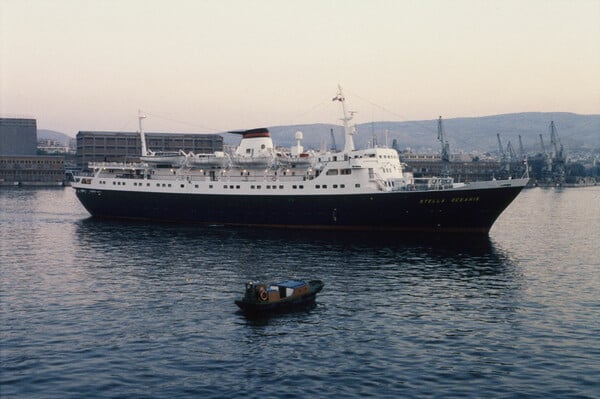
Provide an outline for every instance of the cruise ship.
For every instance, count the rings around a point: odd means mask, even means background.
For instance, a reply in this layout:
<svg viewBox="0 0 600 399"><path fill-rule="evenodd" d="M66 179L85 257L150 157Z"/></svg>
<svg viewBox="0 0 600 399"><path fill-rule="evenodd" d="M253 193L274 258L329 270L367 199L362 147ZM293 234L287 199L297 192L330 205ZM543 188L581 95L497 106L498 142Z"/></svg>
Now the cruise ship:
<svg viewBox="0 0 600 399"><path fill-rule="evenodd" d="M215 225L338 230L356 230L487 234L495 221L528 182L528 175L518 179L482 181L469 183L455 182L448 176L417 178L404 170L396 150L378 146L356 150L354 143L355 127L350 125L353 114L347 111L345 98L340 87L334 98L341 106L345 142L342 151L306 151L302 145L302 132L295 133L296 144L287 151L279 151L274 145L268 129L262 128L233 132L240 136L239 146L230 153L195 154L182 152L167 154L155 153L147 148L142 122L144 115L138 116L142 147L142 154L140 163L95 163L90 165L93 173L76 177L73 187L79 200L93 217Z"/></svg>

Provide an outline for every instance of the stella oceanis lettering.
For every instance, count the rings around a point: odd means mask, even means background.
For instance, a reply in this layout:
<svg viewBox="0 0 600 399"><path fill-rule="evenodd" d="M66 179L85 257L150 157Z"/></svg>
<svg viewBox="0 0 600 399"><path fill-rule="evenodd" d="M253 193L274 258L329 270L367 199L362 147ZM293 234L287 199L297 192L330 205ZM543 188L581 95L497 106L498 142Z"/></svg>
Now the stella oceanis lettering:
<svg viewBox="0 0 600 399"><path fill-rule="evenodd" d="M442 198L437 198L421 199L418 204L442 204L447 202L454 203L474 202L478 202L480 198L478 197L480 196L472 196L468 197L454 197L450 199Z"/></svg>

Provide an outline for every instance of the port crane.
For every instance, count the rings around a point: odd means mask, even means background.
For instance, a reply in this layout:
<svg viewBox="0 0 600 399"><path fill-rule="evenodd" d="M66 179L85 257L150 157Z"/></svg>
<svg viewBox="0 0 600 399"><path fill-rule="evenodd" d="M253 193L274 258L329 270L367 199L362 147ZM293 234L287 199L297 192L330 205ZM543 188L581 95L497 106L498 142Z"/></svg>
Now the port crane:
<svg viewBox="0 0 600 399"><path fill-rule="evenodd" d="M510 141L508 141L506 153L507 151L509 160L514 162L517 158L517 156Z"/></svg>
<svg viewBox="0 0 600 399"><path fill-rule="evenodd" d="M525 154L523 146L522 139L521 135L518 135L519 143L519 153L520 157L524 160L526 158L526 154Z"/></svg>
<svg viewBox="0 0 600 399"><path fill-rule="evenodd" d="M542 134L539 134L540 142L541 147L542 151L541 155L543 160L542 175L543 180L549 180L549 177L552 171L552 164L544 143L543 136Z"/></svg>
<svg viewBox="0 0 600 399"><path fill-rule="evenodd" d="M497 138L501 160L501 161L504 165L504 170L508 172L510 169L510 160L507 154L504 150L502 143L501 138L499 133L497 133ZM511 145L511 149L512 151L512 147Z"/></svg>
<svg viewBox="0 0 600 399"><path fill-rule="evenodd" d="M557 183L563 183L565 176L565 171L566 157L564 152L564 148L561 142L553 120L550 125L550 133L551 143L553 151L551 163L552 167L552 174L553 180Z"/></svg>
<svg viewBox="0 0 600 399"><path fill-rule="evenodd" d="M443 116L439 116L438 123L438 135L437 139L441 142L441 157L442 165L441 174L444 176L448 176L450 173L449 167L450 157L450 151L449 144L446 138L443 126L442 117Z"/></svg>
<svg viewBox="0 0 600 399"><path fill-rule="evenodd" d="M441 145L441 160L444 162L449 162L450 160L450 153L449 144L446 138L445 133L443 127L442 116L439 116L438 123L438 135L437 139L440 141Z"/></svg>

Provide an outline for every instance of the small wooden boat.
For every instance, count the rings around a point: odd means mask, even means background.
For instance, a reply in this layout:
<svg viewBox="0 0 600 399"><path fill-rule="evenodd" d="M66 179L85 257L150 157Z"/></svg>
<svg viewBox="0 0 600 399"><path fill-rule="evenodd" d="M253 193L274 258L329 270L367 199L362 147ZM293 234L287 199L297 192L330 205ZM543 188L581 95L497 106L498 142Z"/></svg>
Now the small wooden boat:
<svg viewBox="0 0 600 399"><path fill-rule="evenodd" d="M317 293L321 291L324 285L323 281L317 280L306 281L296 280L289 280L268 285L251 282L246 283L245 293L243 298L235 302L245 314L251 314L255 315L284 312L301 308L305 308L313 304Z"/></svg>

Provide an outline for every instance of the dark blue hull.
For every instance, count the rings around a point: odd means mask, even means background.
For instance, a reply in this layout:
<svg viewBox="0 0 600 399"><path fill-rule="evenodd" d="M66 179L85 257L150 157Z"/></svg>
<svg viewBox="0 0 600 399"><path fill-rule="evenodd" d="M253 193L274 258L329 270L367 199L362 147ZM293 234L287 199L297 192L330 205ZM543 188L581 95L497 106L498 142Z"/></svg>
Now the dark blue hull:
<svg viewBox="0 0 600 399"><path fill-rule="evenodd" d="M417 192L390 192L369 194L285 196L281 195L223 195L134 192L129 191L76 189L77 197L93 217L224 225L343 230L370 230L487 233L496 219L521 191L521 186L491 188Z"/></svg>

